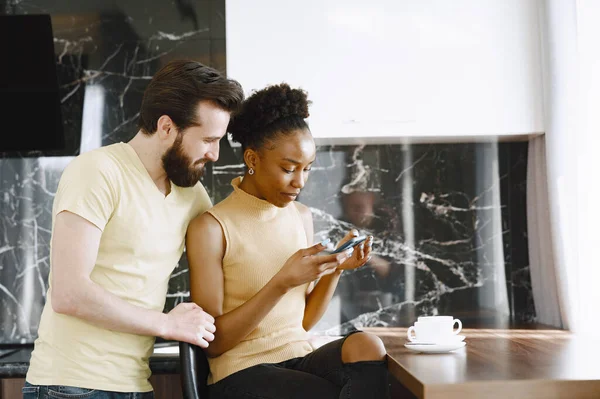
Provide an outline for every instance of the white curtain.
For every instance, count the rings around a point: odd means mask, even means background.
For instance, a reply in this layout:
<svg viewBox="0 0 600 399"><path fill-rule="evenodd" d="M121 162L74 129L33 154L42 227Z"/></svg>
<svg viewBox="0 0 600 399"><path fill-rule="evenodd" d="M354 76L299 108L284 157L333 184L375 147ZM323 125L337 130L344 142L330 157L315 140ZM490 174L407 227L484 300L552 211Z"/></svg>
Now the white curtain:
<svg viewBox="0 0 600 399"><path fill-rule="evenodd" d="M530 245L530 262L534 300L538 313L538 322L571 330L574 314L574 291L577 275L567 272L573 269L576 237L575 219L571 216L575 206L576 182L575 152L572 138L576 133L577 110L576 105L577 94L576 23L575 2L559 0L541 0L539 9L542 46L545 139L532 140L530 154L534 157L529 162L531 179L527 180L533 197L528 198L528 222ZM543 166L541 150L535 147L545 148L547 179L543 182L543 173L539 171ZM545 183L547 183L547 195L545 201L543 194Z"/></svg>
<svg viewBox="0 0 600 399"><path fill-rule="evenodd" d="M600 49L596 43L600 34L600 3L596 0L541 0L539 10L542 46L545 137L531 140L528 179L528 222L533 293L539 322L581 333L599 334L600 318L597 311L600 306L600 263L595 253L600 247L600 200L599 196L600 146ZM543 169L545 155L546 179Z"/></svg>
<svg viewBox="0 0 600 399"><path fill-rule="evenodd" d="M538 322L560 328L564 328L567 320L566 293L562 290L558 277L559 271L556 264L550 217L550 209L547 176L545 136L539 136L529 141L527 173L527 223L529 250L529 261L533 295L535 308Z"/></svg>
<svg viewBox="0 0 600 399"><path fill-rule="evenodd" d="M577 289L577 318L573 330L579 332L600 336L600 261L598 254L600 247L600 81L600 47L598 43L600 36L600 0L577 0L577 15L579 95L579 133L576 138L577 150L577 202L578 242L576 266L579 277Z"/></svg>

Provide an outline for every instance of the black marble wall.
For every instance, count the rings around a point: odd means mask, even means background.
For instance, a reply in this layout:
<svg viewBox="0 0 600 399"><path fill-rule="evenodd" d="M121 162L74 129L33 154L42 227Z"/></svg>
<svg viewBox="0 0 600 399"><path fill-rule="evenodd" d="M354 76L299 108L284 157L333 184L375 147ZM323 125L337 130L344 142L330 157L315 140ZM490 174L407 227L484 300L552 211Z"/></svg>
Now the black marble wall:
<svg viewBox="0 0 600 399"><path fill-rule="evenodd" d="M374 257L364 268L343 275L330 309L314 330L335 334L363 326L408 326L421 314L448 314L460 317L465 325L499 327L535 321L535 316L528 265L526 201L527 142L506 143L473 143L318 147L317 159L307 183L298 200L311 207L315 225L315 242L328 237L335 241L341 239L350 227L375 236ZM244 172L239 148L230 148L226 142L221 158L204 180L216 203L231 192L230 181ZM187 291L187 281L183 278L172 282L177 291Z"/></svg>
<svg viewBox="0 0 600 399"><path fill-rule="evenodd" d="M11 15L32 14L51 14L58 78L61 91L61 107L70 147L84 151L103 145L128 140L137 132L137 120L143 91L154 73L168 61L178 58L192 58L225 72L225 0L169 1L124 0L116 2L96 0L77 1L67 0L0 1L0 13ZM62 171L72 157L50 154L44 157L0 158L0 343L32 342L36 334L47 285L52 200ZM2 62L10 62L10 54L2 54ZM27 130L26 119L22 127ZM37 117L32 109L32 118Z"/></svg>
<svg viewBox="0 0 600 399"><path fill-rule="evenodd" d="M352 327L409 325L421 313L453 314L468 323L497 325L509 321L531 321L535 319L528 268L525 198L526 143L480 144L399 145L319 147L317 163L299 200L313 209L316 238L340 239L351 226L376 235L373 260L364 269L344 274L334 300L316 331L335 333ZM128 141L135 133L142 93L153 73L172 58L193 58L225 72L225 9L223 0L152 2L138 0L102 1L33 0L0 2L0 14L50 13L53 23L63 115L72 143L83 151L119 141ZM0 343L34 342L47 287L52 199L63 169L73 157L0 158ZM243 172L238 150L223 142L220 162L209 169L204 181L215 203L231 192L229 181ZM166 309L189 297L185 256L173 275Z"/></svg>

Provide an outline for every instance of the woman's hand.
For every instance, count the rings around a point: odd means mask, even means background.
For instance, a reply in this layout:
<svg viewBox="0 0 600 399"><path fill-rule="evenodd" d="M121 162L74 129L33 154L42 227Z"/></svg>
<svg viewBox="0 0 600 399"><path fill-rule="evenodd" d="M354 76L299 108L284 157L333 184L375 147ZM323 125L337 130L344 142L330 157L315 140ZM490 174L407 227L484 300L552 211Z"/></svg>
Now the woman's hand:
<svg viewBox="0 0 600 399"><path fill-rule="evenodd" d="M362 243L355 246L353 254L345 261L341 265L336 268L339 270L349 270L356 269L364 265L371 257L372 244L373 240L373 236L368 236L367 240ZM358 237L358 230L353 229L338 243L338 247L347 241L354 237Z"/></svg>
<svg viewBox="0 0 600 399"><path fill-rule="evenodd" d="M274 282L282 288L288 290L293 288L315 280L325 275L335 272L340 265L346 261L352 254L352 248L337 254L321 255L316 255L328 247L325 247L330 240L325 241L304 249L299 250L288 259L282 268L274 277Z"/></svg>

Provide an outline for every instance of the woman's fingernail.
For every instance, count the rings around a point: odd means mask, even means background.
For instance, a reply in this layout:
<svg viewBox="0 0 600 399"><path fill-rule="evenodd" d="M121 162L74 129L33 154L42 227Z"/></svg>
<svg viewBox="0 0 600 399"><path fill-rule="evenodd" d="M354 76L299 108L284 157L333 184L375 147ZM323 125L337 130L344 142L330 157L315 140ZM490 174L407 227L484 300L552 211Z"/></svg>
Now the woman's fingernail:
<svg viewBox="0 0 600 399"><path fill-rule="evenodd" d="M354 228L351 232L353 236L357 237L359 234L360 233L356 230Z"/></svg>
<svg viewBox="0 0 600 399"><path fill-rule="evenodd" d="M329 238L326 239L320 242L320 245L325 246L332 240Z"/></svg>
<svg viewBox="0 0 600 399"><path fill-rule="evenodd" d="M354 248L352 247L350 248L345 251L348 256L349 256L354 252Z"/></svg>

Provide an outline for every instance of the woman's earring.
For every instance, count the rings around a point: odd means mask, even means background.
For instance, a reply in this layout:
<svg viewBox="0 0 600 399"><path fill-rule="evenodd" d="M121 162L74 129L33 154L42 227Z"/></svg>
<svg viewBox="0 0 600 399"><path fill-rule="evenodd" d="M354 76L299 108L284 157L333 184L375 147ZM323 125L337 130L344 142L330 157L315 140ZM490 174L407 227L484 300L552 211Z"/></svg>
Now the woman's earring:
<svg viewBox="0 0 600 399"><path fill-rule="evenodd" d="M253 175L255 172L253 168L249 168L249 172L248 170L249 175Z"/></svg>

